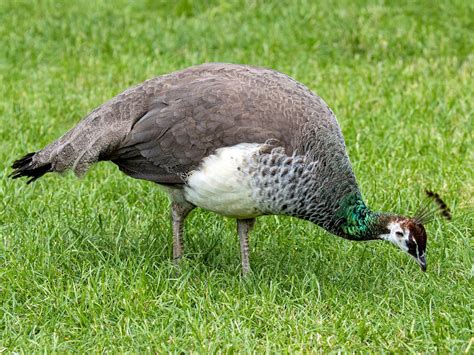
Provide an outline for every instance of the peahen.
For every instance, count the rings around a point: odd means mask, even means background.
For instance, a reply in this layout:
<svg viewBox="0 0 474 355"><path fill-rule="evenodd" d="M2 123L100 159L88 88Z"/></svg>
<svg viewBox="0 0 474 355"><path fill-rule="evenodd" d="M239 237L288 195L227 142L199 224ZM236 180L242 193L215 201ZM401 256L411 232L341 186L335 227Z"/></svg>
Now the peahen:
<svg viewBox="0 0 474 355"><path fill-rule="evenodd" d="M250 271L248 236L256 217L269 214L294 216L314 223L335 235L355 241L378 240L390 241L414 258L422 269L426 270L425 254L427 235L423 225L429 214L422 213L413 218L387 213L371 211L364 202L348 158L342 133L334 115L324 101L303 85L285 75L273 70L242 65L213 63L196 66L148 80L125 91L94 110L77 125L55 142L14 162L12 178L29 177L28 184L48 172L61 172L71 169L77 175L83 175L94 162L109 160L117 164L120 170L131 177L152 181L163 186L170 196L173 231L173 258L177 260L183 256L183 223L189 212L197 206L236 219L241 250L243 274Z"/></svg>

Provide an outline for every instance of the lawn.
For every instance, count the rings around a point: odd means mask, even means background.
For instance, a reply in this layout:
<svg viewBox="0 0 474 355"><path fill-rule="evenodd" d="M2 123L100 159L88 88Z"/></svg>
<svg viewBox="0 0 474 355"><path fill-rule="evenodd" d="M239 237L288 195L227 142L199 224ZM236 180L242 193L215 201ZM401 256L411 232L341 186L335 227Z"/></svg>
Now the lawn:
<svg viewBox="0 0 474 355"><path fill-rule="evenodd" d="M0 9L0 352L186 351L207 352L325 352L329 351L469 353L473 351L473 187L474 3L469 1L272 1L23 1L3 0ZM154 184L128 178L111 163L99 163L83 179L50 174L30 185L8 179L11 161L56 139L92 109L132 85L161 74L208 61L244 63L274 68L299 80L323 97L338 117L361 190L372 209L411 214L421 205L424 188L437 190L452 209L454 219L449 223L437 217L428 227L428 273L422 273L414 261L386 242L357 243L339 239L307 222L284 217L268 216L259 219L251 238L252 277L242 279L235 221L196 209L187 221L185 259L177 271L171 262L171 231L167 198Z"/></svg>

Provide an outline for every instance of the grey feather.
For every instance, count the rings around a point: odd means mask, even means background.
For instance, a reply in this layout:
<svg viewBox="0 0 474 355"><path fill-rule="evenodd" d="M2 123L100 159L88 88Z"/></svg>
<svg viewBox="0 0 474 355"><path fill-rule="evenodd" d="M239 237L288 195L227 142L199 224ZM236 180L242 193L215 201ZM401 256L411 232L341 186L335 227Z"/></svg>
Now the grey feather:
<svg viewBox="0 0 474 355"><path fill-rule="evenodd" d="M52 164L52 171L61 172L71 168L77 175L83 174L91 164L100 160L112 160L126 173L132 176L159 182L182 182L181 176L196 167L202 159L220 147L246 142L262 143L269 139L277 139L290 155L293 150L308 151L311 144L304 140L307 124L318 127L330 134L336 133L338 144L343 146L342 136L334 116L325 103L305 87L287 76L272 70L241 65L215 63L197 66L149 80L125 91L93 111L76 126L56 141L34 155L32 160L35 167Z"/></svg>
<svg viewBox="0 0 474 355"><path fill-rule="evenodd" d="M166 90L159 93L146 114L138 120L124 138L117 150L112 153L111 159L124 170L134 161L131 157L141 156L157 167L157 174L162 179L164 169L172 179L176 179L196 168L202 159L220 147L229 146L244 142L262 143L270 139L277 139L289 153L297 150L302 153L312 147L309 143L303 142L307 126L316 124L330 136L335 132L339 143L344 151L342 136L334 116L325 103L305 87L286 76L272 70L238 65L216 64L208 64L188 69L166 76ZM160 182L157 176L153 181Z"/></svg>

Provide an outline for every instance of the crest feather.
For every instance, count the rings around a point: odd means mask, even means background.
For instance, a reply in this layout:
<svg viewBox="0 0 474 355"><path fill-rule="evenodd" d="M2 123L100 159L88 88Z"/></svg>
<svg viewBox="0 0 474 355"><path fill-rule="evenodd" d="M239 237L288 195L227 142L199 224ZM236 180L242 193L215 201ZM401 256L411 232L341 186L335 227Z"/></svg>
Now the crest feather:
<svg viewBox="0 0 474 355"><path fill-rule="evenodd" d="M422 224L426 224L432 221L436 212L439 211L442 216L448 220L452 220L452 215L450 210L446 203L442 200L438 193L428 190L425 191L428 198L424 204L420 208L415 215L414 219L418 222ZM434 211L430 206L431 200L435 202L438 208Z"/></svg>

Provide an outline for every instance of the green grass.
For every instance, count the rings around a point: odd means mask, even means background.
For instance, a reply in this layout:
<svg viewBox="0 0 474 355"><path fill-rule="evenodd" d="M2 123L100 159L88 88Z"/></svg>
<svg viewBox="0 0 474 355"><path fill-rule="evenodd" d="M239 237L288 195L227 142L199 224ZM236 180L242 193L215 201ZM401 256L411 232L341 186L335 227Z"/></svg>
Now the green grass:
<svg viewBox="0 0 474 355"><path fill-rule="evenodd" d="M0 1L0 352L62 351L259 351L468 352L473 350L473 124L474 4L469 1L392 1L282 2L104 1L4 1ZM291 75L321 95L338 116L361 189L372 208L410 214L416 210L426 187L438 191L452 208L455 218L450 224L438 218L428 228L428 271L425 275L410 258L383 242L356 243L333 237L310 223L282 217L260 217L251 239L251 263L254 273L247 281L240 278L240 258L234 221L198 210L187 220L186 257L178 273L171 264L171 233L166 198L154 184L127 178L113 164L101 163L80 180L69 174L63 177L49 174L31 186L7 178L10 163L15 159L54 140L96 106L135 83L171 71L207 61L237 62L271 67Z"/></svg>

